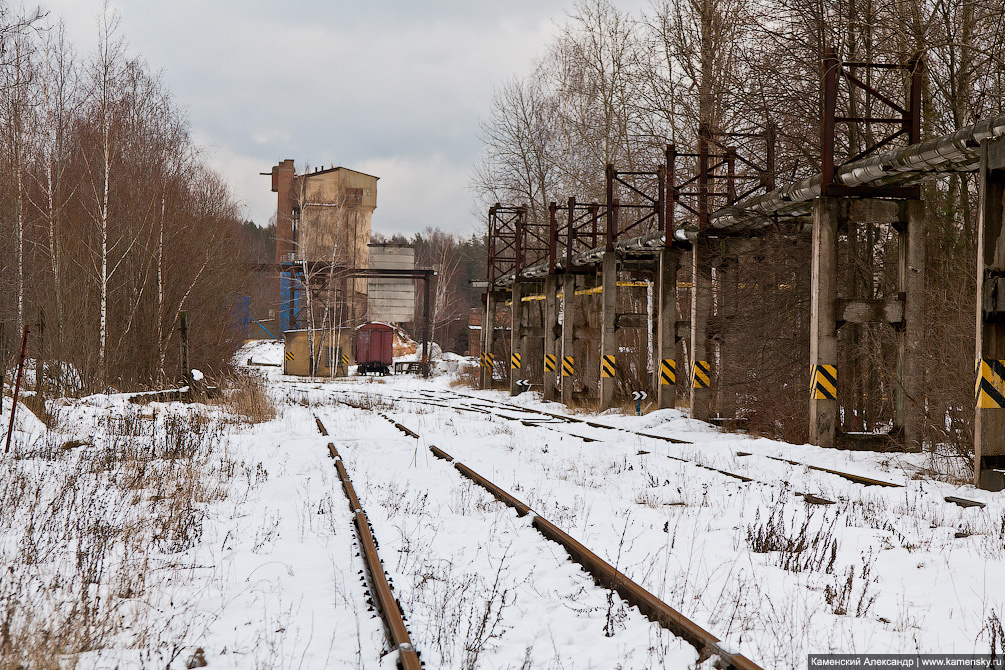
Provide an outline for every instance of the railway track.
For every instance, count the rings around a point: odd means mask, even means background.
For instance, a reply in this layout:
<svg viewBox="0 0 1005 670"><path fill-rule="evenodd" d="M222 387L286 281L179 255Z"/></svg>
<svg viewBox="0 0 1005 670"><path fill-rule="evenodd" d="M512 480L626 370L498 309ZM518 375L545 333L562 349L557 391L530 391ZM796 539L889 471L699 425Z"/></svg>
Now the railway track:
<svg viewBox="0 0 1005 670"><path fill-rule="evenodd" d="M369 588L373 604L384 625L391 651L397 652L398 656L396 664L400 670L419 670L423 667L418 654L412 644L400 606L392 590L382 563L377 551L377 544L372 532L370 523L360 503L340 455L332 442L328 446L330 456L333 460L351 511L360 549L360 556L364 564L364 577ZM328 436L327 430L320 419L315 415L318 430L324 436Z"/></svg>
<svg viewBox="0 0 1005 670"><path fill-rule="evenodd" d="M731 670L761 670L760 666L745 656L725 647L720 639L661 600L527 505L513 495L435 445L429 445L428 449L433 456L450 464L460 475L486 490L495 498L514 510L519 517L530 517L532 526L545 538L562 546L571 558L587 572L598 586L617 592L628 605L636 607L647 618L694 647L702 661L716 655L721 661L720 668ZM376 414L407 436L419 440L422 435L378 410ZM344 471L339 459L340 477ZM324 430L320 420L316 417L320 429ZM361 405L358 409L369 410ZM357 501L350 504L359 506Z"/></svg>
<svg viewBox="0 0 1005 670"><path fill-rule="evenodd" d="M435 406L461 412L473 412L518 422L526 426L558 431L564 435L578 438L588 442L597 442L599 438L577 434L557 429L559 425L584 425L592 428L629 434L634 436L659 440L677 445L693 444L687 440L609 425L604 423L517 405L505 402L449 390L438 391L422 390L417 393L422 397L401 396L392 400ZM885 488L905 488L903 484L771 455L758 455L739 451L734 453L738 457L759 457L836 476L863 486L875 486ZM779 483L762 480L705 464L693 459L667 454L668 458L693 465L745 483L754 483L776 488ZM985 503L956 496L945 496L944 501L963 507L985 507ZM809 504L830 505L836 502L811 492L796 492ZM453 404L448 401L462 399L466 404ZM544 418L530 418L525 415L530 415Z"/></svg>

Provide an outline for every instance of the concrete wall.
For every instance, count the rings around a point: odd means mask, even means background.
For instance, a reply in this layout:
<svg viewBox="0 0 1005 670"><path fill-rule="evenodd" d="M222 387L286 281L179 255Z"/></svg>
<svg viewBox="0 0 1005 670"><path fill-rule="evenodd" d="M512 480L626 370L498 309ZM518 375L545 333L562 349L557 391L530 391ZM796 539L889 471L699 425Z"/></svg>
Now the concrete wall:
<svg viewBox="0 0 1005 670"><path fill-rule="evenodd" d="M410 322L414 320L415 300L415 283L413 279L373 278L368 280L368 320L392 323ZM376 269L400 269L407 270L414 269L414 248L408 245L386 244L370 244L369 249L369 267Z"/></svg>

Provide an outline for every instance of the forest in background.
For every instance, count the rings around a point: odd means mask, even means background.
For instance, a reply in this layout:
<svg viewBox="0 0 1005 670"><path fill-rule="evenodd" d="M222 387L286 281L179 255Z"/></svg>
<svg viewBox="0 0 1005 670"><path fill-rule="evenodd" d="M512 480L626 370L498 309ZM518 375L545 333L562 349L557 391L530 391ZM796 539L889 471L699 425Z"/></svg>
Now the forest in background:
<svg viewBox="0 0 1005 670"><path fill-rule="evenodd" d="M0 319L5 369L17 360L23 325L30 326L29 357L70 363L74 373L46 368L46 382L63 394L164 385L182 379L178 328L182 311L188 312L191 365L210 373L222 371L244 338L238 304L246 289L247 270L239 262L249 241L236 200L223 178L207 168L191 138L188 120L162 79L142 59L127 57L117 15L107 7L99 21L98 50L81 56L67 40L61 19L32 10L25 13L0 0Z"/></svg>
<svg viewBox="0 0 1005 670"><path fill-rule="evenodd" d="M822 54L830 46L846 61L903 63L918 55L922 60L922 139L939 136L1002 112L1005 99L1005 1L996 0L656 0L644 12L627 12L607 0L577 1L548 44L542 44L530 74L501 83L480 130L485 152L472 181L484 207L496 202L528 205L531 224L547 222L549 201L603 202L604 166L610 162L623 171L652 171L662 162L666 145L673 142L679 152L696 152L699 125L706 122L713 132L763 134L770 126L777 130L775 184L784 184L819 172ZM719 314L717 339L730 348L718 382L733 392L755 431L797 441L806 439L809 296L809 236L778 225L768 232L755 252L730 259L742 277L729 312ZM955 454L970 455L973 412L976 184L973 175L958 172L923 188L927 231L926 332L925 371L927 438L932 444L949 444ZM856 381L839 386L844 431L883 430L894 410L896 332L885 324L848 324L840 330L842 379ZM881 299L895 296L897 235L890 225L853 224L841 232L842 298ZM886 128L878 125L838 126L839 163L884 137ZM861 77L895 100L905 101L909 75L897 70L861 71ZM852 117L887 111L859 93L842 96L838 111ZM764 147L741 146L739 150L764 157ZM690 267L684 267L679 278L689 282Z"/></svg>

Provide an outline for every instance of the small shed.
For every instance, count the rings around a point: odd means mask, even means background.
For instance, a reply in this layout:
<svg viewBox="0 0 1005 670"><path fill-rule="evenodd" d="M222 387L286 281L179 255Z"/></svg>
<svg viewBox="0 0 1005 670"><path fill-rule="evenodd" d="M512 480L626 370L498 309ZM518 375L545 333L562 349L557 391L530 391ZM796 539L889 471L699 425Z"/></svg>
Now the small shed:
<svg viewBox="0 0 1005 670"><path fill-rule="evenodd" d="M331 330L313 330L314 350L312 357L310 342L310 331L306 329L284 331L284 358L283 373L289 375L310 376L313 363L316 359L315 376L347 376L349 367L355 363L352 352L353 328L348 328L336 329L334 338Z"/></svg>

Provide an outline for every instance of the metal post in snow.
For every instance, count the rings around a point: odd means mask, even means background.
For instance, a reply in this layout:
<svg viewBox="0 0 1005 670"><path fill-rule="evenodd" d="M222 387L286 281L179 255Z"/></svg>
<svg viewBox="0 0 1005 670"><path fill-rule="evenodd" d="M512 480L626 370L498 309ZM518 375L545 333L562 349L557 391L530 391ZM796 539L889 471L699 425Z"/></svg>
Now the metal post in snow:
<svg viewBox="0 0 1005 670"><path fill-rule="evenodd" d="M431 335L430 328L431 324L430 283L432 279L432 274L426 274L424 281L424 307L423 305L424 318L422 340L423 338L422 351L423 371L424 377L429 378L429 365L430 339Z"/></svg>
<svg viewBox="0 0 1005 670"><path fill-rule="evenodd" d="M43 308L39 308L38 338L38 350L35 369L35 384L36 392L41 397L44 391L44 356L45 350L44 345L45 321L45 312Z"/></svg>
<svg viewBox="0 0 1005 670"><path fill-rule="evenodd" d="M7 353L5 330L5 323L0 321L0 396L2 396L3 387L5 382L6 375Z"/></svg>
<svg viewBox="0 0 1005 670"><path fill-rule="evenodd" d="M183 375L185 382L188 386L190 394L194 392L192 374L189 357L188 325L187 322L187 311L180 311L181 352L183 371Z"/></svg>
<svg viewBox="0 0 1005 670"><path fill-rule="evenodd" d="M28 336L30 327L26 324L24 328L22 344L12 403L11 413L5 448L5 454L9 452L19 394L19 390L22 377Z"/></svg>

